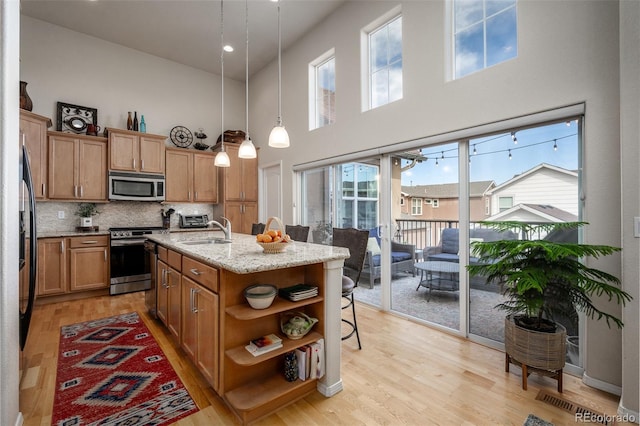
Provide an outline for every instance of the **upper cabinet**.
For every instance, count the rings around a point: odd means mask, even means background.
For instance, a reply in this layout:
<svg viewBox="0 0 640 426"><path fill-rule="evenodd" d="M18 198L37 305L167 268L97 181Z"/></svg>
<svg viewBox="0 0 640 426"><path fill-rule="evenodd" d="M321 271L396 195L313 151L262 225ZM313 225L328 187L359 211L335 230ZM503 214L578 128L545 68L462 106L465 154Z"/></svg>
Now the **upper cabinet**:
<svg viewBox="0 0 640 426"><path fill-rule="evenodd" d="M107 138L49 131L48 199L79 201L107 201Z"/></svg>
<svg viewBox="0 0 640 426"><path fill-rule="evenodd" d="M113 170L165 174L165 144L166 136L162 136L119 129L108 128L109 148L109 170Z"/></svg>
<svg viewBox="0 0 640 426"><path fill-rule="evenodd" d="M218 199L217 169L214 165L215 154L195 150L176 148L167 148L166 153L166 192L165 201L174 202L217 203Z"/></svg>
<svg viewBox="0 0 640 426"><path fill-rule="evenodd" d="M227 168L221 168L220 173L221 179L220 186L222 194L221 198L226 201L258 201L258 159L242 159L238 157L239 144L234 144L224 143L224 148L230 158L231 166ZM222 144L218 143L214 148L218 153L222 148Z"/></svg>
<svg viewBox="0 0 640 426"><path fill-rule="evenodd" d="M35 197L37 200L45 199L47 195L47 130L52 124L51 119L20 109L20 144L25 143L29 157Z"/></svg>

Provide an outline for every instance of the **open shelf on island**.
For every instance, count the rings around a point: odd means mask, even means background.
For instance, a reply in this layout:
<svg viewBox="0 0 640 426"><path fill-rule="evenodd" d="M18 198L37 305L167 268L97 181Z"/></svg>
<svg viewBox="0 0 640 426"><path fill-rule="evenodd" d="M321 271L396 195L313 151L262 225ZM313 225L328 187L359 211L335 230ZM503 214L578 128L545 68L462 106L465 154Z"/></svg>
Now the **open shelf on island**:
<svg viewBox="0 0 640 426"><path fill-rule="evenodd" d="M246 366L256 365L266 360L283 354L291 351L297 348L317 341L323 337L320 333L312 331L300 339L292 340L286 337L280 336L283 341L283 347L263 354L258 356L254 356L246 350L244 346L235 347L228 350L225 353L230 360L239 365Z"/></svg>
<svg viewBox="0 0 640 426"><path fill-rule="evenodd" d="M299 301L291 301L277 297L272 304L272 305L264 309L254 309L247 303L237 305L233 305L226 308L226 313L234 318L238 320L251 320L290 310L320 302L325 299L321 296L317 296Z"/></svg>
<svg viewBox="0 0 640 426"><path fill-rule="evenodd" d="M267 415L285 405L292 403L316 390L317 383L317 379L310 379L303 381L298 379L292 382L287 382L282 375L278 374L268 378L249 382L226 393L225 398L234 410L245 423L251 422Z"/></svg>

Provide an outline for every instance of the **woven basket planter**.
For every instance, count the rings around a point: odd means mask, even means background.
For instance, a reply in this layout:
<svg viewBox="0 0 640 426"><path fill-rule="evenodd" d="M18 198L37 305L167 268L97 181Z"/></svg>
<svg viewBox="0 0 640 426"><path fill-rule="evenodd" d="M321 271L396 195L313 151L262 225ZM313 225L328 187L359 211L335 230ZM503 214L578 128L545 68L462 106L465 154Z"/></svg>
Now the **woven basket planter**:
<svg viewBox="0 0 640 426"><path fill-rule="evenodd" d="M505 349L507 354L517 361L528 366L549 371L556 371L564 368L566 353L566 330L563 325L557 324L557 331L554 333L539 332L526 329L516 325L511 315L505 317Z"/></svg>

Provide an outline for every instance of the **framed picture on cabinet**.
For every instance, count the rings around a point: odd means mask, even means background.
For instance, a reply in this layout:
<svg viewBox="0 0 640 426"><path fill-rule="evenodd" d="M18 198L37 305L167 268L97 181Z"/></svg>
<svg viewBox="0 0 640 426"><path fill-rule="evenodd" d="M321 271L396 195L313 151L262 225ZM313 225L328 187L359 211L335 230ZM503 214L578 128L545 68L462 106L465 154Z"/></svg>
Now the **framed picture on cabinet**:
<svg viewBox="0 0 640 426"><path fill-rule="evenodd" d="M57 130L59 131L80 134L86 133L89 124L97 125L97 109L93 108L60 102L57 102Z"/></svg>

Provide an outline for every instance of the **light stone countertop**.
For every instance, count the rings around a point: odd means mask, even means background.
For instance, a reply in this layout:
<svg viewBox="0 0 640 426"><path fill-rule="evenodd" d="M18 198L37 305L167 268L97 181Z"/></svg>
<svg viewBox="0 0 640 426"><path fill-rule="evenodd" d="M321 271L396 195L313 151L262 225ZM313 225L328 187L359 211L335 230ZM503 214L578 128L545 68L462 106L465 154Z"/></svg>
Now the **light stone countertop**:
<svg viewBox="0 0 640 426"><path fill-rule="evenodd" d="M269 254L263 253L263 248L256 243L256 237L251 235L233 233L231 238L232 242L227 244L213 244L189 245L180 243L184 241L223 237L223 233L219 231L201 231L203 232L173 233L166 235L151 235L146 238L166 247L215 267L228 270L235 273L245 274L263 271L280 269L349 258L349 250L345 248L310 243L292 242L283 253Z"/></svg>

